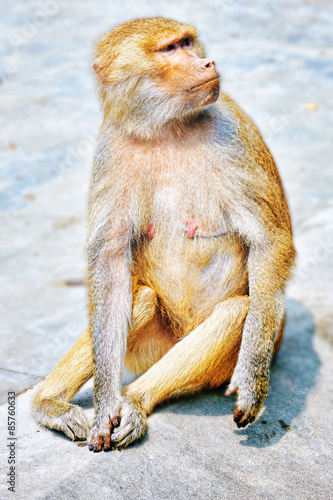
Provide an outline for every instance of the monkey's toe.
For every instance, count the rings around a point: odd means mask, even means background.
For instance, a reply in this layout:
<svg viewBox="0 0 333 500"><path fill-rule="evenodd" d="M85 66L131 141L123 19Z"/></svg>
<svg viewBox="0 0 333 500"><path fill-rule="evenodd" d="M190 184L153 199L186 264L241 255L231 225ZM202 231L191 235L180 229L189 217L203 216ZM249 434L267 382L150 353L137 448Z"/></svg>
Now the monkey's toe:
<svg viewBox="0 0 333 500"><path fill-rule="evenodd" d="M254 416L249 415L245 416L246 415L245 411L239 410L237 407L234 413L234 421L237 425L238 428L243 428L252 423L253 423L256 417Z"/></svg>
<svg viewBox="0 0 333 500"><path fill-rule="evenodd" d="M248 399L248 404L245 404L244 399L242 400L239 396L238 399L237 406L234 413L234 420L238 428L243 428L248 425L253 423L258 415L263 404L264 398L259 397L255 398L255 394L253 397Z"/></svg>
<svg viewBox="0 0 333 500"><path fill-rule="evenodd" d="M73 440L86 440L89 430L89 424L87 419L85 415L82 410L78 407L74 406L71 410L62 416L62 421L60 425L60 430Z"/></svg>
<svg viewBox="0 0 333 500"><path fill-rule="evenodd" d="M98 452L102 451L103 447L103 437L101 436L96 435L92 435L90 439L89 450L94 452Z"/></svg>
<svg viewBox="0 0 333 500"><path fill-rule="evenodd" d="M121 419L119 427L114 429L111 437L111 441L114 448L122 448L128 446L129 444L143 436L146 430L146 421L147 417L146 413L139 402L136 400L132 400L131 402L127 401L125 405L123 405L121 413Z"/></svg>
<svg viewBox="0 0 333 500"><path fill-rule="evenodd" d="M244 416L244 412L236 408L235 412L234 413L234 418L233 416L234 421L237 425L238 427L242 427L242 423L240 422L243 416Z"/></svg>
<svg viewBox="0 0 333 500"><path fill-rule="evenodd" d="M228 388L225 394L228 396L235 392L237 393L237 406L234 415L234 420L238 428L243 428L254 422L262 407L268 391L268 385L269 373L261 369L261 373L257 373L241 367L237 369L237 365ZM247 376L245 380L242 380L242 372L247 372Z"/></svg>
<svg viewBox="0 0 333 500"><path fill-rule="evenodd" d="M87 419L82 409L77 406L72 406L69 411L58 416L53 419L47 424L50 428L55 429L61 431L68 437L73 440L85 440L87 436L89 429L89 424Z"/></svg>
<svg viewBox="0 0 333 500"><path fill-rule="evenodd" d="M36 402L33 408L34 412L34 416L37 422L49 428L63 432L68 437L73 440L85 440L89 430L89 423L82 409L78 406L54 399L46 399Z"/></svg>

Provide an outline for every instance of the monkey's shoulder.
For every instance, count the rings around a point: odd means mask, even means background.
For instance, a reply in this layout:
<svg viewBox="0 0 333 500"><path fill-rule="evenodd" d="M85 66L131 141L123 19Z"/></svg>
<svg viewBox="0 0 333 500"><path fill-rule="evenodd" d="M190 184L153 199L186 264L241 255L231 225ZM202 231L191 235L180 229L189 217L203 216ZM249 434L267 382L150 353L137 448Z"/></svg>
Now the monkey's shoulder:
<svg viewBox="0 0 333 500"><path fill-rule="evenodd" d="M219 99L216 104L216 112L215 119L217 122L217 128L222 135L222 141L228 138L232 140L234 145L235 151L243 164L255 170L265 170L274 179L279 180L279 175L278 170L272 155L263 138L258 128L248 114L227 94L221 93Z"/></svg>

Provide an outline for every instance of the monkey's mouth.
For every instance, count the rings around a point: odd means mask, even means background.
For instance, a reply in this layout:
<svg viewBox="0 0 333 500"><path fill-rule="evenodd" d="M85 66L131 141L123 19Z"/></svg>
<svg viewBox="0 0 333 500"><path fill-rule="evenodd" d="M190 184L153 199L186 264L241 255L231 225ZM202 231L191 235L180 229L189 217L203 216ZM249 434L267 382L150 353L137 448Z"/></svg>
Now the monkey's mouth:
<svg viewBox="0 0 333 500"><path fill-rule="evenodd" d="M220 76L216 76L216 77L210 79L198 85L196 85L190 88L190 91L196 90L201 88L209 84L217 82L219 85L220 81Z"/></svg>

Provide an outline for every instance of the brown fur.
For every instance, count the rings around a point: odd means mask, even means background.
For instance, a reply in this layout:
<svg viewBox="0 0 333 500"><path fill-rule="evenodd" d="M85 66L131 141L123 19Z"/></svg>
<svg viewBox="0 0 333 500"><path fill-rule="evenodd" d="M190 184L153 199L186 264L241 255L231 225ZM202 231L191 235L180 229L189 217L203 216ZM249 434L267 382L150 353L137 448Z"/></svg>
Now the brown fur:
<svg viewBox="0 0 333 500"><path fill-rule="evenodd" d="M146 428L146 417L158 403L171 396L206 387L216 387L230 380L227 395L237 390L238 398L234 419L240 428L252 422L260 410L268 390L270 359L282 340L284 319L284 290L295 256L288 206L274 160L252 121L228 96L219 92L219 80L213 62L206 59L194 27L155 17L125 23L103 37L98 44L94 66L104 115L98 142L90 189L88 255L90 326L39 389L32 402L37 421L52 428L60 429L73 439L87 436L88 425L82 410L69 404L69 400L95 371L95 420L87 439L93 451L125 446L142 435ZM141 376L121 392L120 381L123 363Z"/></svg>

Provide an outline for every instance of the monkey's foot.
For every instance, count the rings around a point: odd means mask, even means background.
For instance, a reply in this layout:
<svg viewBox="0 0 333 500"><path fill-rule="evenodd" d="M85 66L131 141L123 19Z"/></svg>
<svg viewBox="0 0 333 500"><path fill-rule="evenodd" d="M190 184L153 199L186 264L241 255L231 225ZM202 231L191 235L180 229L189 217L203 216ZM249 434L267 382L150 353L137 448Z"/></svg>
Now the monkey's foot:
<svg viewBox="0 0 333 500"><path fill-rule="evenodd" d="M248 380L249 376L244 382L237 381L237 374L236 369L227 390L224 395L229 396L236 391L238 396L237 401L237 406L234 415L234 420L238 428L246 427L249 424L253 423L257 416L262 406L268 391L268 377L261 377L253 378L253 380Z"/></svg>
<svg viewBox="0 0 333 500"><path fill-rule="evenodd" d="M91 451L98 452L102 450L107 451L112 449L125 447L142 436L145 432L147 415L145 411L138 400L133 399L129 400L125 398L122 398L120 409L115 416L113 412L106 412L106 416L98 414L91 429L88 440L89 448Z"/></svg>
<svg viewBox="0 0 333 500"><path fill-rule="evenodd" d="M33 403L33 412L35 420L42 425L62 432L73 440L82 440L86 439L89 429L89 423L82 409L78 406L54 399L44 399Z"/></svg>

